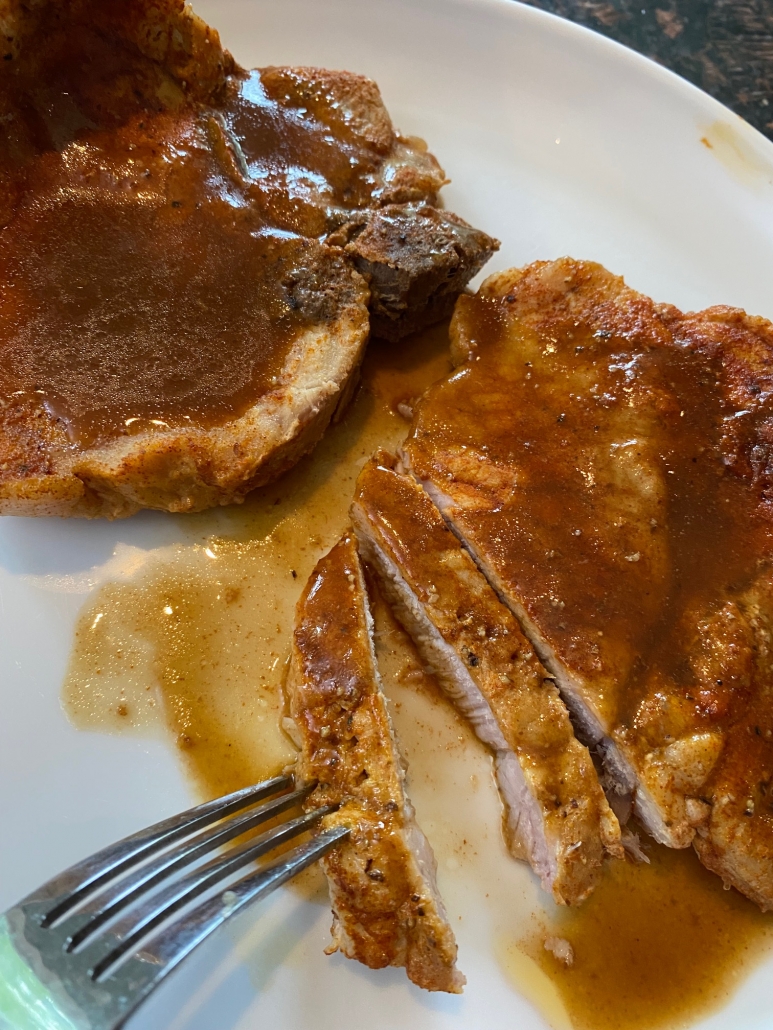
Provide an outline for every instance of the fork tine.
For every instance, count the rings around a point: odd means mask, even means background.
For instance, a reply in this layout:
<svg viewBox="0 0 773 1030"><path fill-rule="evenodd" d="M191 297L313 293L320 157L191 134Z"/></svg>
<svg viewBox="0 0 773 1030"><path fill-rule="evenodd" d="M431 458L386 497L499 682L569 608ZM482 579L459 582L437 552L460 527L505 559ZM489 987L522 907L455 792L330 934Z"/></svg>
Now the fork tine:
<svg viewBox="0 0 773 1030"><path fill-rule="evenodd" d="M239 816L235 816L208 829L159 856L154 860L139 866L109 885L86 904L85 908L74 914L63 928L70 936L65 950L72 951L79 947L103 925L143 894L174 873L211 851L300 803L310 794L314 786L312 784L267 802Z"/></svg>
<svg viewBox="0 0 773 1030"><path fill-rule="evenodd" d="M294 784L293 776L283 775L212 801L199 805L121 840L71 867L48 882L24 899L23 905L51 902L53 906L42 916L42 926L49 926L68 912L90 893L127 869L169 844L224 817L274 794L291 788Z"/></svg>
<svg viewBox="0 0 773 1030"><path fill-rule="evenodd" d="M230 917L252 902L262 899L330 851L351 832L348 827L337 826L320 833L312 840L302 844L259 871L248 874L224 891L206 900L173 924L163 929L143 944L142 948L102 981L110 990L109 1010L113 1018L111 1027L122 1027L130 1016L156 987L201 943Z"/></svg>
<svg viewBox="0 0 773 1030"><path fill-rule="evenodd" d="M94 955L91 977L95 980L102 978L127 952L132 950L156 927L167 920L178 910L247 864L307 830L326 815L337 810L337 806L326 806L278 826L198 868L161 890L131 911L82 953L84 957Z"/></svg>

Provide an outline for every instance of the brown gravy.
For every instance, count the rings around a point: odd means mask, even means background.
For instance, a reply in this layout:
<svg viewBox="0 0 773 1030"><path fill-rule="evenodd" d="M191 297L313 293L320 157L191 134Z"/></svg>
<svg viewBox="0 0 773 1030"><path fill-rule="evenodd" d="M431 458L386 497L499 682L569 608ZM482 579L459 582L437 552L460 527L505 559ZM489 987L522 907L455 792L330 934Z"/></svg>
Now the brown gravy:
<svg viewBox="0 0 773 1030"><path fill-rule="evenodd" d="M317 82L286 68L270 68L231 78L221 110L229 139L233 140L244 163L246 194L265 221L285 230L309 236L323 235L345 212L368 204L382 183L383 159L392 147L392 126L384 126L385 132L365 138L356 127L356 119L344 109L322 73Z"/></svg>
<svg viewBox="0 0 773 1030"><path fill-rule="evenodd" d="M631 719L653 678L685 681L683 616L725 595L741 591L758 572L760 559L773 551L770 523L759 515L757 494L749 475L728 474L727 427L738 415L718 359L679 345L662 346L655 328L625 335L560 317L539 333L519 326L506 316L500 303L466 296L457 317L463 338L477 343L477 357L435 388L421 408L411 447L417 468L464 482L470 465L455 466L459 449L492 465L492 481L471 486L481 499L469 521L481 547L548 642L571 668L611 688L600 702L614 721ZM746 418L745 429L767 417L764 409Z"/></svg>
<svg viewBox="0 0 773 1030"><path fill-rule="evenodd" d="M207 104L184 97L173 76L123 43L82 26L52 30L43 53L29 73L8 65L0 76L0 113L8 133L0 149L0 362L0 416L12 436L14 422L41 414L64 427L71 444L84 446L146 431L213 426L240 416L275 384L293 342L311 325L323 325L335 316L347 278L318 238L373 196L384 157L395 143L390 124L380 139L361 132L323 84L312 84L281 70L230 74L219 94ZM323 302L317 270L327 279L328 301Z"/></svg>
<svg viewBox="0 0 773 1030"><path fill-rule="evenodd" d="M202 182L177 185L184 200L170 203L126 202L123 184L111 195L98 188L53 204L37 193L35 207L20 213L3 231L0 261L0 391L4 397L37 399L52 417L65 423L71 441L83 446L121 435L131 435L154 428L207 427L240 415L271 387L306 319L290 308L283 283L287 270L308 260L301 242L254 236L239 225L234 214L205 203Z"/></svg>
<svg viewBox="0 0 773 1030"><path fill-rule="evenodd" d="M241 507L180 518L180 525L197 544L157 555L127 581L105 583L89 600L80 617L63 696L70 718L82 729L145 732L158 721L170 733L200 796L211 797L276 772L293 753L280 728L280 688L294 605L315 562L341 535L359 467L377 446L397 447L407 427L395 410L448 370L445 334L441 328L397 349L371 346L364 367L363 388L342 423L331 430L309 460ZM499 806L488 757L423 668L410 642L381 603L375 605L379 661L411 777L410 793L439 860L444 895L451 913L482 903L469 884L485 882L485 899L501 965L514 984L558 1030L644 1030L689 1024L725 1002L769 948L769 919L703 869L693 855L649 847L652 867L610 862L607 881L579 910L558 910L534 891L538 929L526 939L518 935L530 921L529 902L519 901L529 874L509 857L499 835ZM566 971L542 947L547 934L571 940L576 954L575 966ZM319 878L312 875L302 889L317 897Z"/></svg>
<svg viewBox="0 0 773 1030"><path fill-rule="evenodd" d="M687 1026L725 1002L748 972L773 945L773 930L770 919L735 891L725 891L720 880L702 867L692 851L675 851L655 844L644 838L651 865L634 865L629 862L610 863L605 880L581 909L559 911L545 928L520 945L555 984L575 1030L647 1030ZM572 945L575 959L569 969L543 947L547 935L561 937Z"/></svg>
<svg viewBox="0 0 773 1030"><path fill-rule="evenodd" d="M65 689L65 705L77 724L91 729L149 731L160 725L169 733L198 791L203 797L215 797L272 776L293 759L294 750L281 731L281 699L276 689L284 664L286 644L282 614L272 621L261 619L260 555L248 546L211 543L206 547L155 565L138 582L105 584L80 618Z"/></svg>

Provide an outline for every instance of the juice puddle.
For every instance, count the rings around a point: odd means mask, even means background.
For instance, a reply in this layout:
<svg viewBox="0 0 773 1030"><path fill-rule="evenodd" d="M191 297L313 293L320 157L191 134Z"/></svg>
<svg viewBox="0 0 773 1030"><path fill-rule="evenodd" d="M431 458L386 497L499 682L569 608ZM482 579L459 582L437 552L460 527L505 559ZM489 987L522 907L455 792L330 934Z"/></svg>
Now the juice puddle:
<svg viewBox="0 0 773 1030"><path fill-rule="evenodd" d="M672 851L645 838L650 865L635 865L629 861L610 863L604 882L579 910L556 912L542 931L505 950L504 964L519 981L520 950L533 960L554 984L575 1030L648 1030L686 1027L726 1002L752 968L773 945L772 920L734 890L725 891L719 878L703 868L692 851ZM543 947L546 936L560 937L572 944L574 963L567 967Z"/></svg>
<svg viewBox="0 0 773 1030"><path fill-rule="evenodd" d="M408 424L396 409L449 369L447 327L443 325L396 346L370 345L357 398L338 425L332 427L314 453L281 480L250 498L244 505L178 518L183 537L200 543L163 548L138 558L132 550L126 574L96 589L80 614L63 691L63 704L72 722L82 729L150 733L168 729L200 796L208 799L276 774L293 756L292 746L281 730L281 689L296 599L315 563L338 539L348 524L348 509L359 468L378 446L396 447L404 440Z"/></svg>
<svg viewBox="0 0 773 1030"><path fill-rule="evenodd" d="M277 598L274 621L261 617L264 599L260 576L267 570L259 549L226 541L213 542L207 547L178 552L173 559L151 562L135 581L105 584L83 612L76 633L75 645L65 685L65 702L69 716L81 728L149 730L155 724L166 725L202 797L214 797L270 776L292 760L293 750L280 729L280 701L275 683L283 668L285 647L284 614Z"/></svg>

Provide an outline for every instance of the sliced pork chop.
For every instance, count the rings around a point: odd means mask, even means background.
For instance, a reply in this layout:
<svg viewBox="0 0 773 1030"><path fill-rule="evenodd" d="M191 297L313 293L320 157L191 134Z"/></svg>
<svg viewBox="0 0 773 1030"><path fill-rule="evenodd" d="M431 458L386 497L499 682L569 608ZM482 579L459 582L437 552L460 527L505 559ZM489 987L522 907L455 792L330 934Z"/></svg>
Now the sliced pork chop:
<svg viewBox="0 0 773 1030"><path fill-rule="evenodd" d="M435 207L446 175L423 143L396 133L375 84L360 75L307 68L267 68L249 73L238 67L211 30L180 0L46 0L33 4L7 0L0 5L0 121L0 514L125 516L142 507L187 511L242 500L247 492L281 474L314 444L351 394L373 314L372 329L395 340L451 310L455 297L496 247L496 241Z"/></svg>
<svg viewBox="0 0 773 1030"><path fill-rule="evenodd" d="M420 486L395 470L395 460L383 452L366 465L359 478L351 515L365 560L377 570L382 591L450 698L471 723L482 742L493 751L496 776L506 813L504 830L515 857L525 858L558 904L577 904L586 898L599 880L606 851L621 854L619 826L600 787L589 751L576 740L563 701L510 611L503 605Z"/></svg>
<svg viewBox="0 0 773 1030"><path fill-rule="evenodd" d="M308 806L341 805L338 811L324 820L325 826L344 824L352 829L347 841L321 861L329 883L334 918L332 932L336 948L370 967L403 966L412 982L432 991L461 992L465 980L455 967L457 947L436 887L434 855L419 827L405 789L405 775L376 667L371 618L362 571L354 537L345 537L315 568L297 606L291 666L287 686L291 717L301 750L297 769L301 780L318 782Z"/></svg>
<svg viewBox="0 0 773 1030"><path fill-rule="evenodd" d="M451 330L457 371L427 394L417 411L407 450L409 464L522 626L555 680L586 739L600 746L619 791L633 793L637 813L655 838L675 848L693 843L706 864L764 907L773 905L773 741L771 737L769 646L773 409L773 326L728 307L688 315L639 295L598 265L566 259L502 273L486 281L478 296L460 298Z"/></svg>

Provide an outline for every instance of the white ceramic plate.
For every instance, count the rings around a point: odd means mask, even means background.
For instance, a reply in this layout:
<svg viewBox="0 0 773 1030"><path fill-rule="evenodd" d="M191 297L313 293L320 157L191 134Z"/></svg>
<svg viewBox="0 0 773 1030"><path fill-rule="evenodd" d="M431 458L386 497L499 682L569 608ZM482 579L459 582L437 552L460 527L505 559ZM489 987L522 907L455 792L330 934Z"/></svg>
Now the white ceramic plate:
<svg viewBox="0 0 773 1030"><path fill-rule="evenodd" d="M357 70L377 79L398 127L428 139L453 180L445 195L447 206L501 238L504 246L487 270L565 254L601 261L639 290L687 309L725 302L773 318L773 145L728 110L666 70L588 31L506 0L200 0L197 6L244 65L311 64ZM61 868L106 843L189 804L192 797L174 756L162 742L75 732L59 706L60 687L82 594L50 589L52 581L102 567L120 542L148 550L181 538L180 521L148 513L118 524L2 519L0 531L0 911ZM271 1026L286 1030L404 1027L534 1029L548 1025L510 986L496 957L496 919L484 902L486 883L455 872L451 861L441 864L441 885L458 920L460 962L470 982L463 998L428 996L410 986L399 969L373 973L338 958L323 957L330 913L288 891L203 948L136 1019L136 1030L227 1030ZM769 963L751 976L725 1010L699 1024L705 1029L759 1030L773 1026L768 985L773 968ZM512 886L530 905L528 875L518 871ZM431 783L416 786L419 814ZM450 808L447 819L466 820Z"/></svg>

